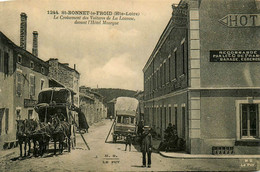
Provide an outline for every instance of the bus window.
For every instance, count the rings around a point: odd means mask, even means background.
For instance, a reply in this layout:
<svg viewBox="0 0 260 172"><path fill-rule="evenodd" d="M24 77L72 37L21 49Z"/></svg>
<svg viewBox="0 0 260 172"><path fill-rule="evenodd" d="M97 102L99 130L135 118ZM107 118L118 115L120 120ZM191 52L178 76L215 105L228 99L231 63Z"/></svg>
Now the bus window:
<svg viewBox="0 0 260 172"><path fill-rule="evenodd" d="M131 117L131 124L134 124L134 117Z"/></svg>
<svg viewBox="0 0 260 172"><path fill-rule="evenodd" d="M123 120L124 125L125 124L129 124L129 117L124 117Z"/></svg>
<svg viewBox="0 0 260 172"><path fill-rule="evenodd" d="M121 123L121 116L118 116L117 123Z"/></svg>

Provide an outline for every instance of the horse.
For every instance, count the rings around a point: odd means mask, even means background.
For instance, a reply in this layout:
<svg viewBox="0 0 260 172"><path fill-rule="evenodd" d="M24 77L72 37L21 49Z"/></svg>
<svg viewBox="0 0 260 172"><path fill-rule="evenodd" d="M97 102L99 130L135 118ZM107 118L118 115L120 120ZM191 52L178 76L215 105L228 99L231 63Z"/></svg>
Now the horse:
<svg viewBox="0 0 260 172"><path fill-rule="evenodd" d="M60 154L62 154L63 150L63 143L67 137L68 145L69 150L70 148L70 134L71 136L70 129L70 125L69 123L65 121L61 121L58 116L54 115L52 118L52 124L54 128L53 129L52 136L54 143L54 155L56 155L56 142L59 142L59 146Z"/></svg>
<svg viewBox="0 0 260 172"><path fill-rule="evenodd" d="M31 149L31 140L33 140L33 132L38 128L39 124L39 122L33 119L25 119L25 134L27 138L29 150L28 151L28 156L30 155ZM34 149L36 146L34 142L34 144Z"/></svg>
<svg viewBox="0 0 260 172"><path fill-rule="evenodd" d="M47 151L47 147L48 147L51 135L51 128L50 124L45 123L43 122L39 122L39 124L36 130L33 131L32 136L33 141L34 145L34 156L38 155L36 154L38 153L41 157ZM39 147L39 152L36 148L36 145L38 141Z"/></svg>
<svg viewBox="0 0 260 172"><path fill-rule="evenodd" d="M28 138L26 126L26 120L16 120L17 122L17 135L18 141L20 148L20 157L22 157L22 145L24 142L24 157L26 157L26 153L27 143L29 146L28 155L30 155L30 139Z"/></svg>

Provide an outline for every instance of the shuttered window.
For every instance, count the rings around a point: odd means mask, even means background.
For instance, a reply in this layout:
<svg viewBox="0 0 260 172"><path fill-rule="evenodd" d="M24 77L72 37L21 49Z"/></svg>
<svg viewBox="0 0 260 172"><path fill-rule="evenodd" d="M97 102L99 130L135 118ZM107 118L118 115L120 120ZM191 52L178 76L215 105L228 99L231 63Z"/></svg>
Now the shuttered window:
<svg viewBox="0 0 260 172"><path fill-rule="evenodd" d="M34 75L30 75L30 83L29 81L30 85L30 89L29 87L30 91L30 96L35 96L35 76Z"/></svg>

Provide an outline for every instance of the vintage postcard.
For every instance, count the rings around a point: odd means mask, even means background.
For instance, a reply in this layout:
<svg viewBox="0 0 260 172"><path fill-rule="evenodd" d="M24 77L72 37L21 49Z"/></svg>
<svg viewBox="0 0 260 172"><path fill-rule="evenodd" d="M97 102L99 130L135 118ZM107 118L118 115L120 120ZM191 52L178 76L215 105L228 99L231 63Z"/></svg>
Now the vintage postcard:
<svg viewBox="0 0 260 172"><path fill-rule="evenodd" d="M260 169L260 0L128 0L37 0L0 0L0 171L117 171L256 171Z"/></svg>

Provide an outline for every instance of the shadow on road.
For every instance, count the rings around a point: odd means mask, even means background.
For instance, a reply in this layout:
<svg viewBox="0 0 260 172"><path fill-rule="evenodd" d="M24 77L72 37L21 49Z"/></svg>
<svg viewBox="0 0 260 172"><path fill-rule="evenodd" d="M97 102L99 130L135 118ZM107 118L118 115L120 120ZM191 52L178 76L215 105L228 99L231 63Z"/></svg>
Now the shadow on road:
<svg viewBox="0 0 260 172"><path fill-rule="evenodd" d="M108 141L104 143L113 144L125 144L125 141L119 141L115 142L111 141Z"/></svg>
<svg viewBox="0 0 260 172"><path fill-rule="evenodd" d="M24 157L17 156L19 157L15 157L10 159L11 161L24 160L32 158L34 156L22 156Z"/></svg>
<svg viewBox="0 0 260 172"><path fill-rule="evenodd" d="M142 165L132 165L131 167L144 168Z"/></svg>

